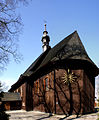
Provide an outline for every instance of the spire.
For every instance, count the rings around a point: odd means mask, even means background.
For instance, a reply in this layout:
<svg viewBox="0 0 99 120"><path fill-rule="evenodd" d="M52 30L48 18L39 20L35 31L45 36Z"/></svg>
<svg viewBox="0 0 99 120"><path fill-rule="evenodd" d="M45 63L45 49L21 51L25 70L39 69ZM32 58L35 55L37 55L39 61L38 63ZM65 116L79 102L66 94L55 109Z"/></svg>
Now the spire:
<svg viewBox="0 0 99 120"><path fill-rule="evenodd" d="M42 38L42 40L41 40L43 44L42 46L43 50L44 53L50 46L49 45L50 37L47 35L48 33L46 29L46 24L44 25L45 27Z"/></svg>
<svg viewBox="0 0 99 120"><path fill-rule="evenodd" d="M46 24L43 26L45 26L44 33L43 31L43 36L45 36L49 33L46 31Z"/></svg>

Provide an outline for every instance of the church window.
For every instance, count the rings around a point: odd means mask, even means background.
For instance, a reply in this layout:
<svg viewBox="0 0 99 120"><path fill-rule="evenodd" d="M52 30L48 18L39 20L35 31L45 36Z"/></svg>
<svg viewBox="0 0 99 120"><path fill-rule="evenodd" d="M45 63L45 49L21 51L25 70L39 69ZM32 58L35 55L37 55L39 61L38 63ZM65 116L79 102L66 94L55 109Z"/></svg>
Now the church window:
<svg viewBox="0 0 99 120"><path fill-rule="evenodd" d="M39 93L39 82L37 80L35 83L35 93Z"/></svg>
<svg viewBox="0 0 99 120"><path fill-rule="evenodd" d="M22 85L20 89L21 89L20 92L22 98Z"/></svg>
<svg viewBox="0 0 99 120"><path fill-rule="evenodd" d="M48 77L45 79L46 83L46 90L50 89L47 87L49 87L48 84Z"/></svg>
<svg viewBox="0 0 99 120"><path fill-rule="evenodd" d="M20 88L18 88L18 92L21 93Z"/></svg>
<svg viewBox="0 0 99 120"><path fill-rule="evenodd" d="M48 91L49 89L49 78L47 76L44 80L44 86L43 84L44 90Z"/></svg>

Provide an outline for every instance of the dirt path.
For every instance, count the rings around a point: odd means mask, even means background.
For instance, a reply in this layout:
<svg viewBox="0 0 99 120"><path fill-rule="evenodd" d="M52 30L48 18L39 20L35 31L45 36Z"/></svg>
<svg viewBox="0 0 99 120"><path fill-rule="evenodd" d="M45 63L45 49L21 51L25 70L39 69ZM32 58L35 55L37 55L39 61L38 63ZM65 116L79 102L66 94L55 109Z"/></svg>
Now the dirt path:
<svg viewBox="0 0 99 120"><path fill-rule="evenodd" d="M75 115L73 115L66 118L64 115L52 115L52 116L48 113L34 111L30 111L28 112L21 110L17 111L8 111L6 112L10 115L10 119L8 120L97 120L98 116L97 114L99 114L99 113L88 114L86 115L81 116L78 118L77 119Z"/></svg>

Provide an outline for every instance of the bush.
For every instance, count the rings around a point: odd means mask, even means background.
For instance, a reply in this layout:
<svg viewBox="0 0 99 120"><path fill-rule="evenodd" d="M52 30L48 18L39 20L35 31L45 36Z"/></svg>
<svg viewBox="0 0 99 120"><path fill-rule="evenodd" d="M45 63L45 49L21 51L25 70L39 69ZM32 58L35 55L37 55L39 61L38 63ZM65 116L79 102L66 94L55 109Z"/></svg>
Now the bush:
<svg viewBox="0 0 99 120"><path fill-rule="evenodd" d="M9 115L5 113L5 109L4 105L2 101L3 94L2 89L0 89L0 120L9 120ZM1 88L1 84L0 83L0 88Z"/></svg>
<svg viewBox="0 0 99 120"><path fill-rule="evenodd" d="M1 101L0 110L0 120L9 120L9 115L5 113L5 108L3 103ZM1 94L1 93L0 92L0 94Z"/></svg>
<svg viewBox="0 0 99 120"><path fill-rule="evenodd" d="M9 120L9 115L4 112L0 112L0 120Z"/></svg>

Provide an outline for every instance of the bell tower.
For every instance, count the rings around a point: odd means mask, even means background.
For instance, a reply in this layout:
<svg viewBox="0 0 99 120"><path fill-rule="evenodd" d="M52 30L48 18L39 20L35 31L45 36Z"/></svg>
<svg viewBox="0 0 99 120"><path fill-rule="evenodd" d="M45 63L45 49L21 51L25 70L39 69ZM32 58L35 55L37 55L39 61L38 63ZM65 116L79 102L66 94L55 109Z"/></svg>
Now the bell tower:
<svg viewBox="0 0 99 120"><path fill-rule="evenodd" d="M46 24L44 25L45 27L45 29L43 33L42 40L41 40L43 44L42 47L44 53L50 46L49 47L50 38L47 34L49 33L46 31Z"/></svg>

